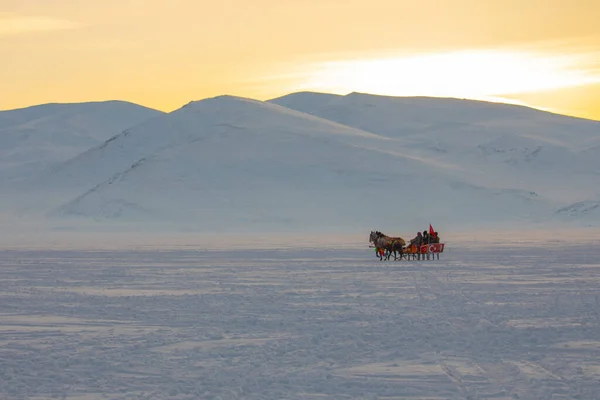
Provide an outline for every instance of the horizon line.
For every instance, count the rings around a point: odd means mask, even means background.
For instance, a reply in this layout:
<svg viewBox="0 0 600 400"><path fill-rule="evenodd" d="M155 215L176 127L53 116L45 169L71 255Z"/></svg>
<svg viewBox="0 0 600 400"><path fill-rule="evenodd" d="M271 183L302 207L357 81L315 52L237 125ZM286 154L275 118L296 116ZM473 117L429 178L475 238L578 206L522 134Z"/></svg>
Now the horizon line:
<svg viewBox="0 0 600 400"><path fill-rule="evenodd" d="M55 105L69 105L111 103L126 103L149 109L167 114L174 112L193 102L198 102L221 97L232 97L253 100L263 102L269 102L281 98L296 94L317 94L344 97L357 94L379 97L413 99L429 99L456 100L468 102L473 102L495 104L506 106L519 107L525 108L540 112L552 114L565 117L591 121L596 122L600 122L600 118L596 119L590 117L586 117L563 113L558 110L554 110L524 103L500 97L476 98L452 96L416 95L393 95L372 93L357 91L353 91L343 94L330 92L309 90L301 90L281 95L264 99L226 93L218 95L209 96L187 101L178 107L168 110L166 109L156 108L130 100L126 100L114 98L74 101L54 101L32 104L14 108L6 109L0 109L0 113L23 110L31 108Z"/></svg>

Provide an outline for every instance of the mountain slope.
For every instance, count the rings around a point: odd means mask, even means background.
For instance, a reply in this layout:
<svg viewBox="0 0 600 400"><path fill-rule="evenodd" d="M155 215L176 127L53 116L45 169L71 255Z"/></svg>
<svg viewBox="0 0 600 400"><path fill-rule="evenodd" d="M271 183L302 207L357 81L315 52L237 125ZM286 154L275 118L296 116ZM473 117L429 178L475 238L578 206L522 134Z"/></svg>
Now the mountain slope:
<svg viewBox="0 0 600 400"><path fill-rule="evenodd" d="M64 161L104 141L125 129L161 114L162 112L130 103L118 101L97 102L64 104L48 104L0 112L0 180L15 180L30 177L42 172L55 163Z"/></svg>
<svg viewBox="0 0 600 400"><path fill-rule="evenodd" d="M404 151L420 159L434 159L447 165L452 165L458 179L463 179L473 184L495 189L506 187L535 192L558 202L573 202L585 200L596 195L595 187L600 183L600 145L600 122L558 115L520 106L467 100L417 97L393 97L354 93L345 96L325 95L317 93L296 93L274 99L270 102L384 136L404 144Z"/></svg>
<svg viewBox="0 0 600 400"><path fill-rule="evenodd" d="M53 210L49 215L62 218L78 216L103 221L186 225L205 230L320 230L374 226L393 228L400 225L417 226L433 218L440 224L470 221L473 225L517 219L539 220L552 206L534 193L509 189L492 190L449 178L436 161L422 160L403 153L402 143L272 104L228 96L191 103L181 109L137 126L63 164L44 178L48 189L60 187L61 192L86 189Z"/></svg>
<svg viewBox="0 0 600 400"><path fill-rule="evenodd" d="M507 126L514 125L521 129L520 135L555 144L581 146L597 142L600 122L550 113L527 107L508 104L449 98L417 97L397 97L367 94L354 92L344 96L309 92L299 92L273 99L268 102L365 130L372 131L391 137L408 136L441 129L451 129L465 125L488 124ZM535 132L525 132L523 123L534 128ZM554 126L552 130L544 130L550 125Z"/></svg>

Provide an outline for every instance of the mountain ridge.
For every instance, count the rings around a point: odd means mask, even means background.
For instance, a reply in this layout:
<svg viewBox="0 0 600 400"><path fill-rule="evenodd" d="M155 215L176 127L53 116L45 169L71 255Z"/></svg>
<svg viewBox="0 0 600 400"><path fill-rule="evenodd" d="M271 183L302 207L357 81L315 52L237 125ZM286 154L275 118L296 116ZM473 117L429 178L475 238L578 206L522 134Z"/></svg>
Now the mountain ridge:
<svg viewBox="0 0 600 400"><path fill-rule="evenodd" d="M2 159L0 163L0 180L19 180L39 173L56 163L67 159L129 127L162 114L162 112L132 103L119 101L106 101L102 102L70 103L52 103L5 111L0 111L0 155Z"/></svg>
<svg viewBox="0 0 600 400"><path fill-rule="evenodd" d="M350 96L301 92L273 101L262 101L239 96L223 95L190 102L169 113L164 113L131 127L61 163L32 184L30 193L44 193L44 201L34 206L53 222L89 220L104 224L166 224L210 231L227 229L262 230L359 229L364 226L393 227L403 223L419 225L429 217L442 226L471 226L572 221L585 214L595 218L594 171L598 170L596 154L600 138L594 124L542 118L516 105L519 118L506 118L506 109L498 110L492 102L476 102L433 98L437 108L428 108L429 98L413 99L355 93Z"/></svg>
<svg viewBox="0 0 600 400"><path fill-rule="evenodd" d="M415 100L435 101L439 100L446 101L456 101L464 103L468 103L484 105L498 106L517 109L524 109L532 112L583 121L600 122L600 119L580 117L561 113L557 111L550 111L532 106L523 104L517 104L506 102L456 97L428 96L399 96L376 94L372 94L364 92L355 91L344 94L337 94L315 91L299 91L264 100L267 102L272 102L278 104L284 99L296 97L307 97L311 96L325 98L332 100L339 98L350 98L354 97L367 96L375 98L394 99L410 101Z"/></svg>

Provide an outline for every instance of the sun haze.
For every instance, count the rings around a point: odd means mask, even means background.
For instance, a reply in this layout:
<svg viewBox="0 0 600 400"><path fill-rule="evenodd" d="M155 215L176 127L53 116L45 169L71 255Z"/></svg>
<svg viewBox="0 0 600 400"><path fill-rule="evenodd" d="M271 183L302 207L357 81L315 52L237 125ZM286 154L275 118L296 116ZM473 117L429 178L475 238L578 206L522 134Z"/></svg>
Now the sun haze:
<svg viewBox="0 0 600 400"><path fill-rule="evenodd" d="M221 1L183 0L168 2L160 0L52 0L0 0L0 110L50 102L72 102L119 98L170 112L190 101L223 94L234 94L263 100L303 89L344 94L355 91L400 96L437 96L479 99L524 104L568 115L600 119L600 24L596 23L600 8L598 0L506 0L501 2L482 0L368 0L225 0Z"/></svg>

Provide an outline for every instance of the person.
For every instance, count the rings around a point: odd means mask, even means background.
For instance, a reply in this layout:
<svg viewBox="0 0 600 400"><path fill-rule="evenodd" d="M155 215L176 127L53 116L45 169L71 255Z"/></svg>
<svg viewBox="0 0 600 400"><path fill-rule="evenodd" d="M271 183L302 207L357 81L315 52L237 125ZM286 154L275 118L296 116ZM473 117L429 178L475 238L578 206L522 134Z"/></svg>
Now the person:
<svg viewBox="0 0 600 400"><path fill-rule="evenodd" d="M435 232L435 242L433 243L440 243L440 238L438 232Z"/></svg>
<svg viewBox="0 0 600 400"><path fill-rule="evenodd" d="M376 246L375 249L376 256L381 259L386 256L385 252L385 249L381 248Z"/></svg>
<svg viewBox="0 0 600 400"><path fill-rule="evenodd" d="M423 238L421 232L417 232L417 236L410 241L410 244L413 245L417 246L421 246L423 242L422 243Z"/></svg>
<svg viewBox="0 0 600 400"><path fill-rule="evenodd" d="M426 245L431 243L431 239L429 234L425 229L423 232L423 242L422 244Z"/></svg>
<svg viewBox="0 0 600 400"><path fill-rule="evenodd" d="M413 246L415 246L416 250L417 259L420 259L420 247L423 243L423 237L421 232L417 232L417 236L410 241L410 245Z"/></svg>

